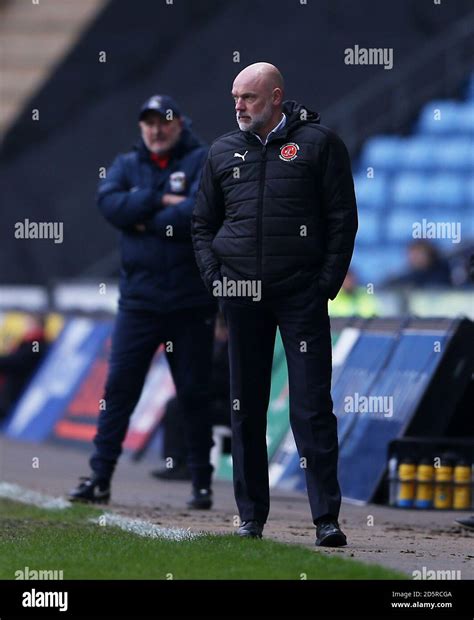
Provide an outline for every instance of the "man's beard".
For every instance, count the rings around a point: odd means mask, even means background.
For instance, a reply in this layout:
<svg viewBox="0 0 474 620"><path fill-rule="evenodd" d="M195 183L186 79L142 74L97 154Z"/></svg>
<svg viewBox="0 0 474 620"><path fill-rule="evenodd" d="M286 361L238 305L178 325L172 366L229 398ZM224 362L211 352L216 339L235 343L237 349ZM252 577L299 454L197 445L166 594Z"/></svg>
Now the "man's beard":
<svg viewBox="0 0 474 620"><path fill-rule="evenodd" d="M166 146L154 146L152 142L148 147L150 151L158 155L164 155L171 151L175 147L179 141L181 137L181 131L173 139L168 142Z"/></svg>
<svg viewBox="0 0 474 620"><path fill-rule="evenodd" d="M237 122L239 127L241 131L247 131L256 132L260 129L267 124L272 115L272 105L270 100L266 105L262 112L256 115L251 119L249 123L242 123L237 116Z"/></svg>

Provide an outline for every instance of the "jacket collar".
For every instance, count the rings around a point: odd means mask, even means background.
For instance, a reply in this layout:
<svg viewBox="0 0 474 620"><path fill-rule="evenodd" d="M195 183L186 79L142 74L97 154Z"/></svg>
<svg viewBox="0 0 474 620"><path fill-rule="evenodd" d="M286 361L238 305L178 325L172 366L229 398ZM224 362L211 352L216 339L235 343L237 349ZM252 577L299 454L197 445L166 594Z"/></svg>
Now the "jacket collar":
<svg viewBox="0 0 474 620"><path fill-rule="evenodd" d="M269 136L267 144L279 140L283 140L287 138L295 128L308 123L320 124L320 113L314 112L305 106L294 101L285 101L283 105L283 112L287 119L287 121L283 128L280 128ZM250 143L262 146L261 141L251 132L248 131L242 132Z"/></svg>

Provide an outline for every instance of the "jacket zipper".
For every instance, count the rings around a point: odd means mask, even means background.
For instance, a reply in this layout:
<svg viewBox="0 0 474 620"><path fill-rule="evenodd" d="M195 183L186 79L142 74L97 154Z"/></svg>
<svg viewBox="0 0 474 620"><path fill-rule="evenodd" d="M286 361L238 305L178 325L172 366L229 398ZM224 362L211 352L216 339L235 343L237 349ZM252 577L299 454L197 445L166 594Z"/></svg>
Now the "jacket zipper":
<svg viewBox="0 0 474 620"><path fill-rule="evenodd" d="M262 277L262 256L263 252L262 243L263 213L263 199L266 168L266 155L267 147L265 144L262 149L262 153L260 177L258 209L257 230L257 281L261 281Z"/></svg>

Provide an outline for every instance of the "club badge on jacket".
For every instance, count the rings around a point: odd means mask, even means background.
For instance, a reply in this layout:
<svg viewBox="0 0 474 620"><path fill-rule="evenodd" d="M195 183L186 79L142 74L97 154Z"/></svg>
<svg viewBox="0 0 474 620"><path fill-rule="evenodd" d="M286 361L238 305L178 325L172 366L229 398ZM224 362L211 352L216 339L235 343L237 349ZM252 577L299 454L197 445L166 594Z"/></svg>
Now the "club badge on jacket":
<svg viewBox="0 0 474 620"><path fill-rule="evenodd" d="M186 187L186 174L182 171L178 171L171 174L169 178L171 192L179 194L185 193Z"/></svg>
<svg viewBox="0 0 474 620"><path fill-rule="evenodd" d="M295 143L289 143L281 147L280 152L280 159L284 161L292 161L297 158L299 149L300 149L299 145Z"/></svg>

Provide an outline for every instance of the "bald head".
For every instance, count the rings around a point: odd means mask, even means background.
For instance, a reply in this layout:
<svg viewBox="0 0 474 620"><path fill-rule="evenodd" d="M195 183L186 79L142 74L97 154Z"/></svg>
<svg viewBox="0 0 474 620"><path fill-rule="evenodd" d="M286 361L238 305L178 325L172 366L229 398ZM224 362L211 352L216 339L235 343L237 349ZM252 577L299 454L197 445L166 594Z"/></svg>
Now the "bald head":
<svg viewBox="0 0 474 620"><path fill-rule="evenodd" d="M253 86L267 89L270 93L274 89L279 88L283 93L284 87L284 83L283 78L279 70L272 64L264 62L259 62L250 65L243 69L237 76L234 81L234 87L241 87L242 85Z"/></svg>
<svg viewBox="0 0 474 620"><path fill-rule="evenodd" d="M253 131L264 137L281 120L284 89L284 82L281 73L274 65L264 62L260 62L248 66L241 71L234 80L232 92L235 103L237 121L241 130L246 131Z"/></svg>

